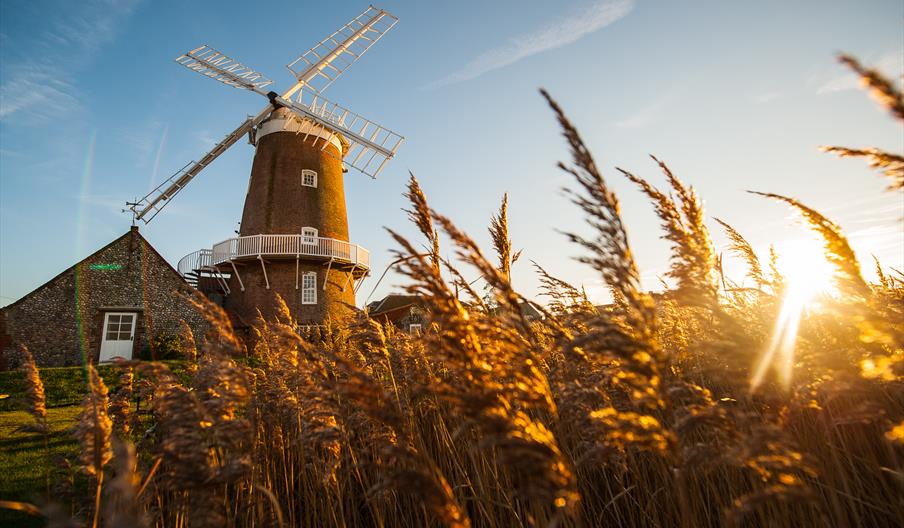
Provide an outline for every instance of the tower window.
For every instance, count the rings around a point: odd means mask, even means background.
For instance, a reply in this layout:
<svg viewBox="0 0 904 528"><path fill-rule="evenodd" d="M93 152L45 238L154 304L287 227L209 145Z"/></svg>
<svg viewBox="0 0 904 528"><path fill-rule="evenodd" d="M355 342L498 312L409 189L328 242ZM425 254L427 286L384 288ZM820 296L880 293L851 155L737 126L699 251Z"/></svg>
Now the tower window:
<svg viewBox="0 0 904 528"><path fill-rule="evenodd" d="M302 227L302 238L303 244L308 245L313 245L317 243L318 231L316 228L310 227Z"/></svg>
<svg viewBox="0 0 904 528"><path fill-rule="evenodd" d="M302 277L302 304L317 304L316 278L317 276L316 272L305 272Z"/></svg>
<svg viewBox="0 0 904 528"><path fill-rule="evenodd" d="M302 181L302 185L317 188L317 172L312 170L307 169L303 169L301 175Z"/></svg>

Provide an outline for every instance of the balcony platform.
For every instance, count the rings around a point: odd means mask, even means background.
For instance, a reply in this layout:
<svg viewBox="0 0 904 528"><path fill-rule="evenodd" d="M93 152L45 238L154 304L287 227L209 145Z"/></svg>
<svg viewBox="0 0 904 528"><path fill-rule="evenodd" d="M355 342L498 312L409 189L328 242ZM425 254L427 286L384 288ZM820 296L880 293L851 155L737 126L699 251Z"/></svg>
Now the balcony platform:
<svg viewBox="0 0 904 528"><path fill-rule="evenodd" d="M348 271L358 280L369 272L369 251L360 246L336 239L301 235L259 235L231 238L215 244L211 249L201 249L183 257L179 262L177 268L180 274L193 286L197 286L198 278L205 273L213 273L220 275L234 271L234 265L256 260L315 260L322 261L333 269Z"/></svg>

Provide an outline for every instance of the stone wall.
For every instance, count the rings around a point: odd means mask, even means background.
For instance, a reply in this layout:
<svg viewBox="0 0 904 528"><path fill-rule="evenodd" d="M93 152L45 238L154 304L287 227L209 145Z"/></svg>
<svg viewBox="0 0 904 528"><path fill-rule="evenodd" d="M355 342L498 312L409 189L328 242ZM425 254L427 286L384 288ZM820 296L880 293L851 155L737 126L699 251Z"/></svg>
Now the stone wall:
<svg viewBox="0 0 904 528"><path fill-rule="evenodd" d="M199 340L207 332L207 325L203 318L188 301L177 293L190 294L194 291L133 227L130 231L16 302L0 310L0 368L16 368L19 363L17 344L26 344L40 366L65 366L81 364L85 360L97 362L100 350L105 312L133 312L138 314L132 352L134 359L148 346L155 335L162 333L178 335L181 319L187 322Z"/></svg>

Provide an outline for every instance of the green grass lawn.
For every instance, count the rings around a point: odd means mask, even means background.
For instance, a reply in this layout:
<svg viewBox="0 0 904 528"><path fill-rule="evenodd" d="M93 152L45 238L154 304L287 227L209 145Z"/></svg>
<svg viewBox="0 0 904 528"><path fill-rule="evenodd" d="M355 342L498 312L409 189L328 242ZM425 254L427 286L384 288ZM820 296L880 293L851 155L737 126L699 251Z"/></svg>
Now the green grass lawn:
<svg viewBox="0 0 904 528"><path fill-rule="evenodd" d="M48 422L51 428L45 449L45 434L19 431L20 427L33 423L33 417L25 411L14 411L0 412L0 499L40 504L47 500L47 472L50 467L50 486L53 491L54 484L67 477L65 466L59 463L72 458L78 453L78 444L71 433L80 409L78 405L48 408ZM0 526L44 526L44 520L17 512L0 509Z"/></svg>
<svg viewBox="0 0 904 528"><path fill-rule="evenodd" d="M27 403L23 397L26 388L24 374L20 371L0 372L0 396L0 416L0 500L16 501L43 504L48 496L47 467L51 467L50 482L51 496L54 502L68 504L69 499L59 495L59 484L72 477L72 471L77 473L76 484L84 488L86 479L74 469L67 469L66 461L73 461L78 452L78 444L72 433L86 390L84 372L81 367L40 368L40 376L44 384L50 432L47 436L47 447L44 434L21 431L20 427L34 423L27 411ZM15 526L41 526L45 524L42 519L0 508L0 527ZM120 369L112 365L103 365L96 368L111 392L116 390ZM173 373L182 378L188 378L183 361L164 361Z"/></svg>
<svg viewBox="0 0 904 528"><path fill-rule="evenodd" d="M45 388L46 400L47 407L54 407L79 404L85 395L86 387L84 370L80 367L61 367L57 368L40 368L40 375ZM0 399L0 412L25 409L25 405L20 397L25 391L25 378L23 372L16 370L0 373L0 394L8 395L8 398ZM110 365L103 365L96 368L108 387L114 386L120 372L117 368Z"/></svg>

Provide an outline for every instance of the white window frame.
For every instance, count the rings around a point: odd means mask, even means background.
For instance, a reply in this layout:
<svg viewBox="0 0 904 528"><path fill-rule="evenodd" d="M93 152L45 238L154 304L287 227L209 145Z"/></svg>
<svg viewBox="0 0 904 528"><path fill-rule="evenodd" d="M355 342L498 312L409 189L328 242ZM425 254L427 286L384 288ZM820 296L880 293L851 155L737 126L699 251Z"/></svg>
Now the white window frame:
<svg viewBox="0 0 904 528"><path fill-rule="evenodd" d="M302 185L310 187L317 188L318 184L317 185L318 176L317 172L313 170L307 169L303 169L301 172L301 181ZM307 177L310 176L313 183L307 183Z"/></svg>
<svg viewBox="0 0 904 528"><path fill-rule="evenodd" d="M306 226L302 228L301 232L302 236L302 243L306 245L313 245L317 243L318 233L318 229L311 227Z"/></svg>
<svg viewBox="0 0 904 528"><path fill-rule="evenodd" d="M303 273L302 278L302 289L301 300L303 305L312 305L317 304L317 273L312 271Z"/></svg>
<svg viewBox="0 0 904 528"><path fill-rule="evenodd" d="M409 334L414 335L420 335L422 332L422 324L420 323L410 323L408 329Z"/></svg>

